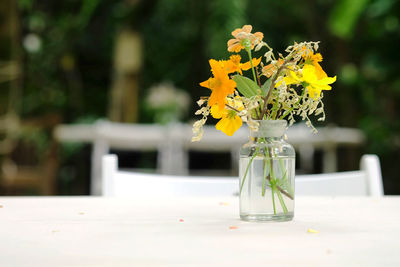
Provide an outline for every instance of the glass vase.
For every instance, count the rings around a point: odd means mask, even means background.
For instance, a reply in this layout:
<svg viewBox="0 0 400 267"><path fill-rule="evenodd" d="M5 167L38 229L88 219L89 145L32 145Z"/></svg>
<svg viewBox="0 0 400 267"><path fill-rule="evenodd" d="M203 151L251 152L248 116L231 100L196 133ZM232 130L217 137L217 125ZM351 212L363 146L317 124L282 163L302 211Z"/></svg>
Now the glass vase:
<svg viewBox="0 0 400 267"><path fill-rule="evenodd" d="M285 141L283 137L287 126L287 122L283 120L261 120L257 131L250 131L250 141L241 147L240 152L239 172L240 182L240 216L242 220L249 221L288 221L292 219L294 214L294 196L295 152L293 147Z"/></svg>

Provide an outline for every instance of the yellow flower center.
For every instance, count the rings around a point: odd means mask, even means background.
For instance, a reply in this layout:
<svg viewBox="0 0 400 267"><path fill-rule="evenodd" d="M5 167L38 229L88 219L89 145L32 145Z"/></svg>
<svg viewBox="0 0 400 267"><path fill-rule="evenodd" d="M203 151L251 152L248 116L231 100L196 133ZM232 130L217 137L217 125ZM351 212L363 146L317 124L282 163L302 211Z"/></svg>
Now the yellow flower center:
<svg viewBox="0 0 400 267"><path fill-rule="evenodd" d="M230 120L231 119L235 118L236 114L236 111L232 110L228 110L230 111L227 111L227 116Z"/></svg>
<svg viewBox="0 0 400 267"><path fill-rule="evenodd" d="M212 87L215 87L216 88L221 86L222 85L222 81L219 79L215 79L213 83Z"/></svg>

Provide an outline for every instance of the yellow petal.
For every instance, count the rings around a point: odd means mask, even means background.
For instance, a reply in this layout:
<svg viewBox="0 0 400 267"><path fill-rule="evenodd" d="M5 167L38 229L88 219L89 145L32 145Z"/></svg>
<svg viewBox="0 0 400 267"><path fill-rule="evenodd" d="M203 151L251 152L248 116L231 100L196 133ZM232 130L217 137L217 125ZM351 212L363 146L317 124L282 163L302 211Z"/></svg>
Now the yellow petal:
<svg viewBox="0 0 400 267"><path fill-rule="evenodd" d="M301 83L303 80L299 77L298 77L296 73L292 71L290 71L289 75L283 78L283 82L284 81L286 85L297 84ZM275 83L275 88L280 86L282 83L282 81Z"/></svg>
<svg viewBox="0 0 400 267"><path fill-rule="evenodd" d="M250 62L248 62L241 64L241 68L240 66L241 69L247 71L245 70L249 70L251 67L251 66Z"/></svg>
<svg viewBox="0 0 400 267"><path fill-rule="evenodd" d="M228 39L227 45L230 46L231 46L239 42L239 40L235 39L230 39L229 41Z"/></svg>
<svg viewBox="0 0 400 267"><path fill-rule="evenodd" d="M302 73L304 81L309 82L307 83L312 83L319 79L317 79L317 77L315 69L316 68L312 65L306 64L303 69Z"/></svg>
<svg viewBox="0 0 400 267"><path fill-rule="evenodd" d="M245 48L239 43L235 43L233 44L228 46L228 51L230 52L234 52L238 53L239 52L243 49Z"/></svg>
<svg viewBox="0 0 400 267"><path fill-rule="evenodd" d="M258 40L259 41L261 41L262 40L264 36L263 33L259 32L255 32L254 35Z"/></svg>
<svg viewBox="0 0 400 267"><path fill-rule="evenodd" d="M250 25L244 25L242 29L244 32L249 33L252 31L252 26Z"/></svg>
<svg viewBox="0 0 400 267"><path fill-rule="evenodd" d="M315 100L317 100L320 96L321 90L318 89L312 86L307 86L306 88L310 97Z"/></svg>
<svg viewBox="0 0 400 267"><path fill-rule="evenodd" d="M242 123L242 121L238 115L235 116L231 118L228 116L222 118L216 125L216 129L219 130L220 130L226 134L226 135L231 136L241 127Z"/></svg>
<svg viewBox="0 0 400 267"><path fill-rule="evenodd" d="M240 67L239 69L239 65L236 64L230 60L225 62L225 68L228 74L236 72L241 72Z"/></svg>
<svg viewBox="0 0 400 267"><path fill-rule="evenodd" d="M327 75L318 62L314 61L314 65L316 72L317 77L318 79L322 79L329 76L327 76Z"/></svg>
<svg viewBox="0 0 400 267"><path fill-rule="evenodd" d="M233 55L231 55L230 58L230 60L233 64L238 65L239 65L241 60L241 56L237 54Z"/></svg>
<svg viewBox="0 0 400 267"><path fill-rule="evenodd" d="M326 77L322 79L318 80L318 83L321 84L331 84L336 81L336 76L332 77Z"/></svg>
<svg viewBox="0 0 400 267"><path fill-rule="evenodd" d="M200 86L204 87L209 88L211 89L211 85L213 82L214 78L209 78L209 79L205 81L200 83Z"/></svg>
<svg viewBox="0 0 400 267"><path fill-rule="evenodd" d="M290 72L289 76L285 77L284 80L287 85L293 84L297 84L302 82L302 79L299 77L297 75L294 71L290 71Z"/></svg>
<svg viewBox="0 0 400 267"><path fill-rule="evenodd" d="M253 65L254 67L259 65L261 61L261 57L257 58L259 59L255 58L251 61L253 61Z"/></svg>
<svg viewBox="0 0 400 267"><path fill-rule="evenodd" d="M214 90L211 94L208 101L209 106L212 106L217 104L221 108L223 108L225 105L225 99L227 94L220 90L219 91Z"/></svg>
<svg viewBox="0 0 400 267"><path fill-rule="evenodd" d="M249 70L251 68L251 64L249 60L248 62L241 64L241 68L240 66L241 69L247 71L245 70ZM256 58L252 60L254 68L255 67L261 62L261 57L257 59L258 58Z"/></svg>
<svg viewBox="0 0 400 267"><path fill-rule="evenodd" d="M211 108L210 112L211 112L212 117L216 118L217 119L222 118L226 113L226 109L224 108L221 109L219 106L220 105L213 105Z"/></svg>

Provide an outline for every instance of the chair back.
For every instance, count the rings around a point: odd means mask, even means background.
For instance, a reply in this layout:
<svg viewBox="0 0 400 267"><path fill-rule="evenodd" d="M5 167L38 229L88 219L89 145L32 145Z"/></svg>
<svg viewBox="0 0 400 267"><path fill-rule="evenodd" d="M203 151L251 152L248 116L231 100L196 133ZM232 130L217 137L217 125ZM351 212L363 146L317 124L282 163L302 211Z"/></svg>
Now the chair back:
<svg viewBox="0 0 400 267"><path fill-rule="evenodd" d="M353 196L361 195L368 196L383 196L383 189L381 172L379 158L375 155L363 155L360 164L361 170L357 171L331 173L306 175L297 175L295 181L295 189L296 195L344 196L342 195Z"/></svg>
<svg viewBox="0 0 400 267"><path fill-rule="evenodd" d="M150 194L156 196L226 196L238 195L238 177L227 177L175 176L122 171L118 170L118 159L116 155L105 155L102 162L103 184L103 196L147 196ZM295 181L296 195L335 196L349 195L379 196L383 196L383 190L379 159L376 155L364 155L361 160L361 170L357 171L307 175L300 175L296 176Z"/></svg>
<svg viewBox="0 0 400 267"><path fill-rule="evenodd" d="M118 158L114 155L105 155L103 158L103 195L108 196L147 196L150 194L156 196L232 196L238 194L238 181L237 177L206 177L196 176L192 177L184 176L175 176L155 174L142 173L122 171L118 171Z"/></svg>

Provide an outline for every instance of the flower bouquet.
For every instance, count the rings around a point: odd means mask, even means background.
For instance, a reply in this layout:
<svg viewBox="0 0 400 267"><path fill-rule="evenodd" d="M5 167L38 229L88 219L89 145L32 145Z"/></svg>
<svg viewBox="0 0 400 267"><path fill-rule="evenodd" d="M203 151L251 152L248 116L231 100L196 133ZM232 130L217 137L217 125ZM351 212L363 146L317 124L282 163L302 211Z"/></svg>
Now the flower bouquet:
<svg viewBox="0 0 400 267"><path fill-rule="evenodd" d="M288 123L292 125L297 119L305 120L307 125L316 131L309 118L310 115L320 116L317 120L321 121L325 119L322 91L331 89L330 84L336 81L336 77L329 77L321 67L322 55L317 53L319 42L308 42L294 43L285 50L286 54L276 53L263 39L263 34L259 32L252 33L252 26L246 25L241 28L237 29L232 32L233 39L228 40L228 51L234 53L228 60L209 60L212 77L199 84L211 90L210 96L200 98L197 103L200 107L195 114L203 117L194 123L192 142L201 140L203 132L202 127L205 123L209 115L219 120L215 127L231 137L242 125L244 121L250 129L250 141L241 148L240 153L239 171L240 183L240 214L242 219L251 221L278 220L284 221L292 219L294 206L294 185L295 153L293 147L285 141L283 137ZM242 56L238 53L243 50L248 61L242 63ZM260 53L261 49L268 50L261 56L256 58L255 54ZM247 71L249 78L243 74Z"/></svg>

